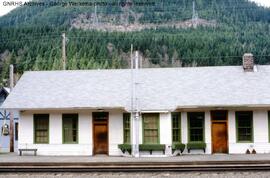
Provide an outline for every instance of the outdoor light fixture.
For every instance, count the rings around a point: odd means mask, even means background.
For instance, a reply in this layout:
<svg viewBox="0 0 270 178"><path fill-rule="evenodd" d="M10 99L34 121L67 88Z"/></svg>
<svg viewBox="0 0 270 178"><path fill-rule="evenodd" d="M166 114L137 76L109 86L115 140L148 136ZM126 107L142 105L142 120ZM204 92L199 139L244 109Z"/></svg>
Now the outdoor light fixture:
<svg viewBox="0 0 270 178"><path fill-rule="evenodd" d="M98 110L98 112L104 112L104 109L100 108L96 110Z"/></svg>
<svg viewBox="0 0 270 178"><path fill-rule="evenodd" d="M9 125L8 124L4 124L2 127L2 135L6 136L9 135Z"/></svg>
<svg viewBox="0 0 270 178"><path fill-rule="evenodd" d="M221 107L217 107L216 110L224 110L226 108Z"/></svg>

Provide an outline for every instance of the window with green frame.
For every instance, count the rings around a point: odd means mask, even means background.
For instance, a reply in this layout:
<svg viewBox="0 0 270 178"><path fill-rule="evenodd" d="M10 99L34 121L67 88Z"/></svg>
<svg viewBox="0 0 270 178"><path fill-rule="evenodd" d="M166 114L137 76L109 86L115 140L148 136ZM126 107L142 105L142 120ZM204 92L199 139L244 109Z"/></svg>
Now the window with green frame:
<svg viewBox="0 0 270 178"><path fill-rule="evenodd" d="M188 119L189 137L189 142L203 142L204 140L204 112L189 112L188 115Z"/></svg>
<svg viewBox="0 0 270 178"><path fill-rule="evenodd" d="M67 143L70 144L74 143L78 143L78 114L64 114L62 115L63 133L63 143Z"/></svg>
<svg viewBox="0 0 270 178"><path fill-rule="evenodd" d="M123 116L123 136L124 144L130 144L130 115L131 117L130 113L124 113Z"/></svg>
<svg viewBox="0 0 270 178"><path fill-rule="evenodd" d="M237 141L240 142L252 142L253 140L253 112L251 111L239 111L235 113L236 115L236 123Z"/></svg>
<svg viewBox="0 0 270 178"><path fill-rule="evenodd" d="M45 143L49 143L49 114L34 114L34 143L39 144Z"/></svg>
<svg viewBox="0 0 270 178"><path fill-rule="evenodd" d="M172 113L171 118L172 116L172 142L175 143L181 143L181 113Z"/></svg>
<svg viewBox="0 0 270 178"><path fill-rule="evenodd" d="M159 114L144 114L142 115L143 119L143 143L146 144L158 144L159 142Z"/></svg>

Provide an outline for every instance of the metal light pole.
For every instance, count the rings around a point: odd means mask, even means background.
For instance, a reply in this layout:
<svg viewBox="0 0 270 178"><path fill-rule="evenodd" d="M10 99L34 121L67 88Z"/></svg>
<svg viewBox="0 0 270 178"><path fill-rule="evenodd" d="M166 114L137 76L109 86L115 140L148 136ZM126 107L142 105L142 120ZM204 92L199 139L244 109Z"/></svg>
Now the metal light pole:
<svg viewBox="0 0 270 178"><path fill-rule="evenodd" d="M134 60L132 55L131 59L131 63L132 81L132 94L131 101L132 99L131 108L132 106L131 110L132 132L132 155L135 157L139 157L139 119L140 117L139 112L140 114L139 105L139 99L137 94L138 88L138 76L139 62L139 58L138 51L136 51L135 53L135 62ZM135 63L134 65L134 61Z"/></svg>

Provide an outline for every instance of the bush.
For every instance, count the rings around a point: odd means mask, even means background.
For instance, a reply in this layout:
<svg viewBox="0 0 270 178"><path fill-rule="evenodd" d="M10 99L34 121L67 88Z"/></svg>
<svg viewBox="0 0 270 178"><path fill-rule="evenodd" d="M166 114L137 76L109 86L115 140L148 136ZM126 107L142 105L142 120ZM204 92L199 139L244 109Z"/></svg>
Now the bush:
<svg viewBox="0 0 270 178"><path fill-rule="evenodd" d="M165 144L140 144L139 146L139 150L142 151L164 151L165 149Z"/></svg>
<svg viewBox="0 0 270 178"><path fill-rule="evenodd" d="M118 147L124 154L126 151L130 154L131 154L132 148L131 144L119 144Z"/></svg>
<svg viewBox="0 0 270 178"><path fill-rule="evenodd" d="M195 143L188 143L187 145L187 149L205 149L206 147L206 143L202 142L199 142Z"/></svg>
<svg viewBox="0 0 270 178"><path fill-rule="evenodd" d="M172 150L180 150L181 154L183 152L185 148L185 144L179 143L174 143L172 146Z"/></svg>

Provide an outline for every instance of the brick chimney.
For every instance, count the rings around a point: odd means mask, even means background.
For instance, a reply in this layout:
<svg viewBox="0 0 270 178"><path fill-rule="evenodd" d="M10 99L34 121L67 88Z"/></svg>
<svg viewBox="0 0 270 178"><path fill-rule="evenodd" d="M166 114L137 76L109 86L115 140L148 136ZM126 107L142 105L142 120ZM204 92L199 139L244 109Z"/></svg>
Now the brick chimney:
<svg viewBox="0 0 270 178"><path fill-rule="evenodd" d="M243 68L245 72L253 72L254 70L254 59L253 54L249 53L245 53L243 56Z"/></svg>

